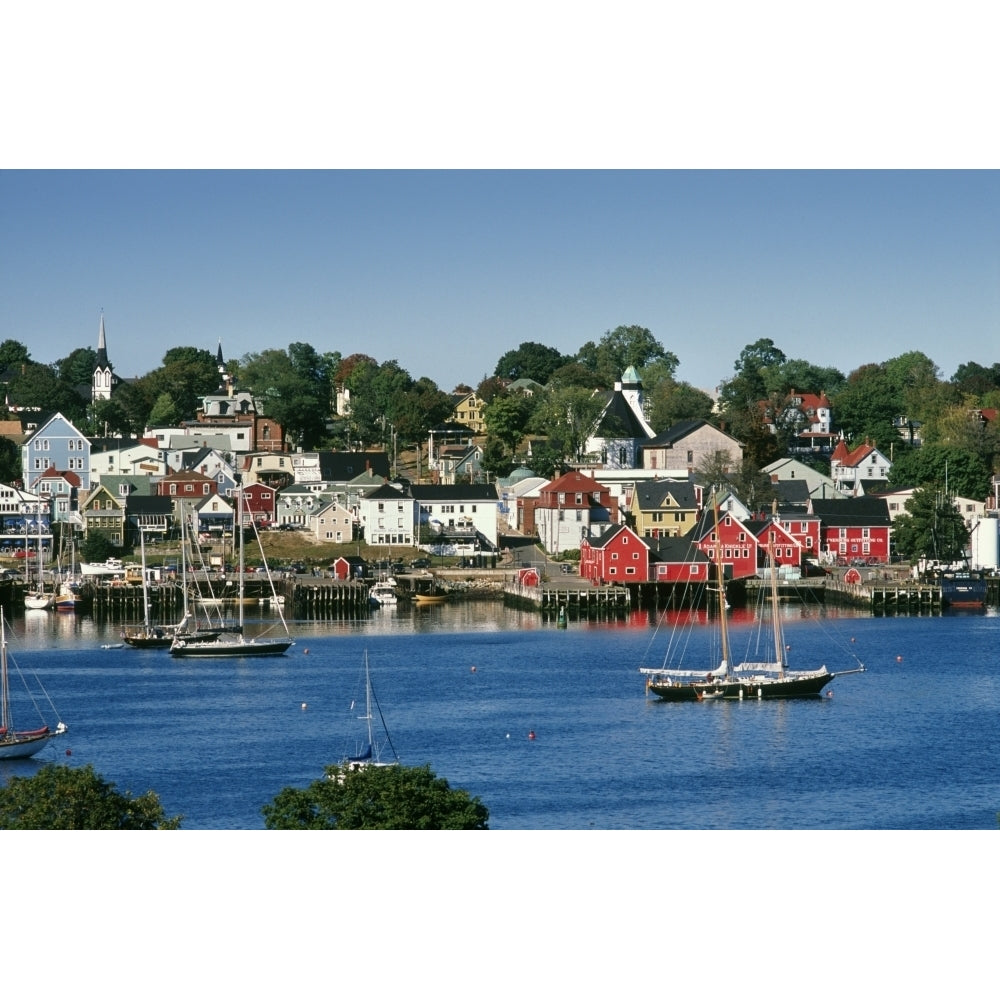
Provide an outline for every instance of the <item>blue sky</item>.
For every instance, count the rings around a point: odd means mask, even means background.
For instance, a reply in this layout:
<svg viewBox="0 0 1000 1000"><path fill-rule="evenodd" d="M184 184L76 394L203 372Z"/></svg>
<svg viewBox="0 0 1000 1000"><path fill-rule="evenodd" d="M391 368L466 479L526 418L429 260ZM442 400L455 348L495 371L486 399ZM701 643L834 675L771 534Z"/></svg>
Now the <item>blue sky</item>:
<svg viewBox="0 0 1000 1000"><path fill-rule="evenodd" d="M743 346L768 336L788 355L846 371L911 350L924 351L948 378L961 362L1000 362L1000 173L993 171L71 171L0 172L3 242L0 260L0 338L21 341L36 361L53 362L80 346L96 346L100 310L105 313L109 355L119 376L144 375L174 346L222 347L226 358L305 341L319 350L394 359L414 377L429 376L445 391L491 374L500 355L530 340L570 353L619 324L643 325L680 358L679 378L708 389L728 377Z"/></svg>

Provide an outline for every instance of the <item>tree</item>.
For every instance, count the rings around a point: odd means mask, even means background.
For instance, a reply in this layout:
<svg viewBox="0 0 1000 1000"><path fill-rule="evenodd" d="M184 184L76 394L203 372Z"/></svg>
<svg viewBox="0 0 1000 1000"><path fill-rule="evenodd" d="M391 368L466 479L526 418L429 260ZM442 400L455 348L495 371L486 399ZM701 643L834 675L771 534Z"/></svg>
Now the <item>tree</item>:
<svg viewBox="0 0 1000 1000"><path fill-rule="evenodd" d="M585 343L578 353L575 360L599 374L603 387L610 388L630 366L639 370L658 361L664 363L671 377L679 364L678 358L671 352L665 350L649 329L634 325L622 325L606 332L596 345L592 340Z"/></svg>
<svg viewBox="0 0 1000 1000"><path fill-rule="evenodd" d="M23 473L21 462L21 451L11 439L2 436L0 440L0 482L9 484L20 481Z"/></svg>
<svg viewBox="0 0 1000 1000"><path fill-rule="evenodd" d="M896 551L912 563L921 558L931 558L947 561L959 560L964 554L969 538L969 532L961 513L947 495L932 486L916 489L905 505L905 513L899 515L893 522L893 540Z"/></svg>
<svg viewBox="0 0 1000 1000"><path fill-rule="evenodd" d="M53 830L57 829L126 830L178 829L182 816L167 817L156 793L150 790L139 796L117 791L115 785L94 772L91 764L78 768L48 763L32 776L12 776L5 787L0 788L0 830Z"/></svg>
<svg viewBox="0 0 1000 1000"><path fill-rule="evenodd" d="M534 407L532 399L520 393L496 396L491 403L484 408L483 417L488 437L500 442L512 458L524 435Z"/></svg>
<svg viewBox="0 0 1000 1000"><path fill-rule="evenodd" d="M29 362L30 356L27 347L18 341L8 339L0 343L0 371L16 370Z"/></svg>
<svg viewBox="0 0 1000 1000"><path fill-rule="evenodd" d="M547 437L549 442L558 452L563 459L575 459L581 455L605 404L605 399L591 390L577 387L568 387L552 390L541 395L529 425L529 430Z"/></svg>
<svg viewBox="0 0 1000 1000"><path fill-rule="evenodd" d="M831 405L836 423L852 445L863 442L866 438L883 447L900 438L894 424L895 418L905 413L897 382L889 376L884 365L871 364L862 366L849 374L846 385L831 397Z"/></svg>
<svg viewBox="0 0 1000 1000"><path fill-rule="evenodd" d="M925 443L921 448L904 450L894 462L889 474L889 484L894 487L927 487L956 496L978 499L984 498L990 490L990 468L978 455L970 451Z"/></svg>
<svg viewBox="0 0 1000 1000"><path fill-rule="evenodd" d="M279 423L292 446L311 449L325 438L332 407L334 375L342 363L339 354L320 355L307 343L291 343L287 350L269 349L259 353L245 355L240 362L241 373L240 384L249 390L260 403L261 412Z"/></svg>
<svg viewBox="0 0 1000 1000"><path fill-rule="evenodd" d="M735 376L723 384L720 393L720 405L724 411L734 412L754 406L771 392L781 390L781 370L787 359L783 352L768 338L762 338L745 346L734 365Z"/></svg>
<svg viewBox="0 0 1000 1000"><path fill-rule="evenodd" d="M115 546L107 534L97 530L91 530L86 533L80 547L80 558L85 562L99 563L118 553L119 549Z"/></svg>
<svg viewBox="0 0 1000 1000"><path fill-rule="evenodd" d="M261 810L268 830L310 829L314 830L349 829L361 830L390 829L488 829L489 811L477 797L473 798L464 790L451 788L446 779L436 776L429 767L371 766L351 771L336 765L327 765L324 776L304 789L285 787Z"/></svg>
<svg viewBox="0 0 1000 1000"><path fill-rule="evenodd" d="M689 420L707 420L711 417L714 406L713 400L707 393L693 387L687 382L678 383L671 380L665 380L652 387L646 394L650 406L649 423L656 434L663 433L678 422Z"/></svg>
<svg viewBox="0 0 1000 1000"><path fill-rule="evenodd" d="M28 361L9 381L9 395L22 407L37 407L42 415L60 412L72 421L78 421L84 418L86 403L74 388L59 380L53 366Z"/></svg>
<svg viewBox="0 0 1000 1000"><path fill-rule="evenodd" d="M522 342L516 350L508 351L498 360L494 373L497 377L514 381L524 377L545 386L553 372L569 360L556 349L535 342Z"/></svg>

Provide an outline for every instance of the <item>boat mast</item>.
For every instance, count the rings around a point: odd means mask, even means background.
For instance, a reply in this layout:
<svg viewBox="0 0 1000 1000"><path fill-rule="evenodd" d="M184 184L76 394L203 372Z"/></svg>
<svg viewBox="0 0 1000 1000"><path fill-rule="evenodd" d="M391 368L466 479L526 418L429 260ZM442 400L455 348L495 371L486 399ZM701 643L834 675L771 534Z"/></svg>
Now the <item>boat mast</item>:
<svg viewBox="0 0 1000 1000"><path fill-rule="evenodd" d="M240 634L243 635L244 617L244 571L245 561L243 519L243 482L241 476L239 480L238 493L238 519L239 541L239 563L238 567L239 579L239 616Z"/></svg>
<svg viewBox="0 0 1000 1000"><path fill-rule="evenodd" d="M9 691L7 649L5 626L5 618L0 611L0 700L3 704L0 708L0 724L6 737L13 738L14 734L12 721L10 717L9 704Z"/></svg>
<svg viewBox="0 0 1000 1000"><path fill-rule="evenodd" d="M720 636L722 663L726 676L730 676L730 657L728 628L727 609L722 552L722 544L719 529L719 522L718 499L713 494L713 509L716 545L716 566L720 621Z"/></svg>
<svg viewBox="0 0 1000 1000"><path fill-rule="evenodd" d="M366 716L369 748L374 752L374 747L373 728L372 723L373 719L371 707L371 689L368 656L366 649L365 658L366 703Z"/></svg>
<svg viewBox="0 0 1000 1000"><path fill-rule="evenodd" d="M777 567L773 543L774 533L773 528L768 528L768 544L767 548L770 565L770 583L772 614L773 634L775 650L775 661L778 667L779 678L784 676L784 648L780 621L777 574Z"/></svg>
<svg viewBox="0 0 1000 1000"><path fill-rule="evenodd" d="M142 582L144 613L144 624L147 635L149 633L150 625L150 610L146 569L145 540L145 529L140 525L140 544L142 571Z"/></svg>

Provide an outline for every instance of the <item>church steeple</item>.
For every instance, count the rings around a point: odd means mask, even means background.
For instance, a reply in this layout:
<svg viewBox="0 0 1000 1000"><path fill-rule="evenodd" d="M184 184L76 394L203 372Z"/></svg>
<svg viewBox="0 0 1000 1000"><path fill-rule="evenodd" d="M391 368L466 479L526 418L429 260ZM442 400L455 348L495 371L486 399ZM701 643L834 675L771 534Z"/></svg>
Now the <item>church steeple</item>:
<svg viewBox="0 0 1000 1000"><path fill-rule="evenodd" d="M99 334L96 361L92 382L92 402L110 399L114 385L119 381L114 375L112 366L108 358L103 310L100 317Z"/></svg>

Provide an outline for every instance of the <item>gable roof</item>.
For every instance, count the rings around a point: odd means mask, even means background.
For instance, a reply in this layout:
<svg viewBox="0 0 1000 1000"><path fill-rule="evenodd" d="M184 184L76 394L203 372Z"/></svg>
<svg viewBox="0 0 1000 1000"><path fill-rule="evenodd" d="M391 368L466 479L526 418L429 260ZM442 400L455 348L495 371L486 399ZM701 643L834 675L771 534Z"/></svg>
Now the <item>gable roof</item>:
<svg viewBox="0 0 1000 1000"><path fill-rule="evenodd" d="M413 484L409 485L409 495L419 502L451 501L460 502L498 502L499 498L494 483L486 484L425 485Z"/></svg>
<svg viewBox="0 0 1000 1000"><path fill-rule="evenodd" d="M640 510L651 510L663 507L668 497L673 499L676 509L689 510L698 508L694 487L690 481L674 480L641 480L635 483L634 496Z"/></svg>
<svg viewBox="0 0 1000 1000"><path fill-rule="evenodd" d="M591 436L607 439L637 439L648 440L648 434L637 416L620 393L613 393L608 403L597 422Z"/></svg>
<svg viewBox="0 0 1000 1000"><path fill-rule="evenodd" d="M665 431L649 440L642 445L643 448L670 447L687 437L695 431L705 426L709 427L713 430L738 444L737 440L708 421L703 419L692 419L679 422L673 425Z"/></svg>
<svg viewBox="0 0 1000 1000"><path fill-rule="evenodd" d="M830 527L854 527L889 526L891 522L887 500L881 497L862 497L825 500L814 499L812 503L813 513L820 518L824 525Z"/></svg>
<svg viewBox="0 0 1000 1000"><path fill-rule="evenodd" d="M386 478L390 475L389 455L385 452L375 451L357 452L321 451L317 453L321 480L336 483L346 483L366 472Z"/></svg>
<svg viewBox="0 0 1000 1000"><path fill-rule="evenodd" d="M699 563L712 563L712 559L699 547L693 543L691 536L679 537L665 536L656 540L654 554L659 562L680 564Z"/></svg>

